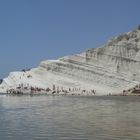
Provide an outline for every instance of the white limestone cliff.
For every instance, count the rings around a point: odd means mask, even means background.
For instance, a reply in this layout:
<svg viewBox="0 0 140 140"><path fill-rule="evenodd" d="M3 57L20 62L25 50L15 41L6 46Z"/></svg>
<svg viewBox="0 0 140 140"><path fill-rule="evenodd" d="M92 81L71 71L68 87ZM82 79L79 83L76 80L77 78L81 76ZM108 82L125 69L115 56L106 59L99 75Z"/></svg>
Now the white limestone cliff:
<svg viewBox="0 0 140 140"><path fill-rule="evenodd" d="M44 89L48 88L53 88L53 84L57 87L62 87L68 90L69 88L74 89L72 88L77 88L82 90L91 91L92 89L96 90L96 95L102 95L110 93L118 94L127 89L134 87L140 83L140 26L136 30L117 36L110 40L103 46L99 48L94 48L90 49L83 53L71 56L67 56L56 60L48 60L41 62L39 66L28 71L11 72L8 77L4 79L0 86L0 92L5 92L9 89L15 89L21 84L25 86L39 87Z"/></svg>

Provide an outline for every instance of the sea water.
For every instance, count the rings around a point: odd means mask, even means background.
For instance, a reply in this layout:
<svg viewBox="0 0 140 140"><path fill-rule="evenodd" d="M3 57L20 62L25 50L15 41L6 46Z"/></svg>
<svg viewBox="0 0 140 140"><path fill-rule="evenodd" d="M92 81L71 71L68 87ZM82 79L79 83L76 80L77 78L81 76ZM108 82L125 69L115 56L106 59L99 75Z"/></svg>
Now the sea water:
<svg viewBox="0 0 140 140"><path fill-rule="evenodd" d="M0 95L0 140L140 140L140 97L128 96L113 96L92 97L70 96L16 96Z"/></svg>

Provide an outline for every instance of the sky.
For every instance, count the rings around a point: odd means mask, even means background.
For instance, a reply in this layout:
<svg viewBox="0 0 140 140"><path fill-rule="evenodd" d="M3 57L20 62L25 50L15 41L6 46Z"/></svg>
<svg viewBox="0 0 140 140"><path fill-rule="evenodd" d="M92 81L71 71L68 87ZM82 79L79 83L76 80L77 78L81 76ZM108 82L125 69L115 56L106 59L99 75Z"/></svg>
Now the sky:
<svg viewBox="0 0 140 140"><path fill-rule="evenodd" d="M136 28L140 23L140 0L0 0L0 79L8 76L9 72L28 68L37 67L42 60L52 59L56 59L67 55L71 55L83 52L90 48L94 48L102 46L109 39L113 37L122 33L127 32Z"/></svg>

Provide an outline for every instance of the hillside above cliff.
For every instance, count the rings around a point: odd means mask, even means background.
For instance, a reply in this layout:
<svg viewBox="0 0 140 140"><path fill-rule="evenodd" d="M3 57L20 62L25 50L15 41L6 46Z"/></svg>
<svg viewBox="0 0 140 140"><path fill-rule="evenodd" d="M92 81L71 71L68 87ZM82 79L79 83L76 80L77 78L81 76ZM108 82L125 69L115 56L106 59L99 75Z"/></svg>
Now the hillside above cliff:
<svg viewBox="0 0 140 140"><path fill-rule="evenodd" d="M50 60L42 61L37 68L34 68L30 70L26 71L15 72L11 72L8 77L3 80L0 86L0 92L6 92L11 89L16 90L22 85L22 88L27 90L27 89L31 90L31 88L49 89L54 90L54 87L60 90L64 89L68 91L76 92L76 89L79 89L78 95L82 91L87 92L85 93L90 94L92 90L96 91L96 95L101 95L111 93L118 94L130 88L134 87L140 83L140 26L133 31L119 35L111 39L104 45L102 47L90 49L83 53L70 56L66 56L57 60Z"/></svg>

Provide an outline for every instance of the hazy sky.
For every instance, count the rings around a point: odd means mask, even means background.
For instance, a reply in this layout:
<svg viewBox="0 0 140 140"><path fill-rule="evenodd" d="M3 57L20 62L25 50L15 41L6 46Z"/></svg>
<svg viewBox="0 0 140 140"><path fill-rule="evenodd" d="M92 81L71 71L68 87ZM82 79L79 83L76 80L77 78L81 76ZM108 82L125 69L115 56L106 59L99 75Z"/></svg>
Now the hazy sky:
<svg viewBox="0 0 140 140"><path fill-rule="evenodd" d="M71 54L80 53L84 51L88 48L98 47L106 42L110 38L116 35L121 33L126 32L135 28L140 24L140 0L0 0L0 77L2 78L8 75L10 71L20 70L26 68L36 67L40 61L47 59L56 59L56 58Z"/></svg>

